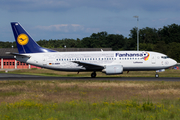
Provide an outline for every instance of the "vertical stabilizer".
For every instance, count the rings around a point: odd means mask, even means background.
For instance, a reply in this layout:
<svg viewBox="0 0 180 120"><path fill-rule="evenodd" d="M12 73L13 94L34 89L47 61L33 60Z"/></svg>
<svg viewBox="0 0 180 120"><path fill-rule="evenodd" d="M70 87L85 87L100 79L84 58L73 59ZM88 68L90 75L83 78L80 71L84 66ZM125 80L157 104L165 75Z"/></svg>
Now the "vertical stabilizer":
<svg viewBox="0 0 180 120"><path fill-rule="evenodd" d="M14 35L18 50L20 54L31 53L35 53L50 52L57 52L49 49L48 49L40 47L31 37L23 28L18 22L12 22L11 25Z"/></svg>

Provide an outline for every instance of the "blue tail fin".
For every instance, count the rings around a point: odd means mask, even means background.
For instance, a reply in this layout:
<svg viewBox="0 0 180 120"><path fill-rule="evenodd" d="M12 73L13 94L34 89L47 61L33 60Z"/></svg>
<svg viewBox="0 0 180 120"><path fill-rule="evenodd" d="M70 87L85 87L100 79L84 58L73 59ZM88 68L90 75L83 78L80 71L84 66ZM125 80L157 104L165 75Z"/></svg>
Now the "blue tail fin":
<svg viewBox="0 0 180 120"><path fill-rule="evenodd" d="M20 54L31 53L35 53L50 52L57 52L49 49L48 49L40 47L30 36L23 28L18 22L12 22L11 25L13 31L17 46L18 50Z"/></svg>

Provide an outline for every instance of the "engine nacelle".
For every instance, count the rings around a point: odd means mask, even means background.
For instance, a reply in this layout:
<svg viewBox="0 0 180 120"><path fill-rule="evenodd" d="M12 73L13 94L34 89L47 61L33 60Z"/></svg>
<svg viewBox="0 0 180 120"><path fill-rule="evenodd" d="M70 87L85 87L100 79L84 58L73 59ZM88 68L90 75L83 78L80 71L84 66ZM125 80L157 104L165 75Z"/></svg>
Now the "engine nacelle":
<svg viewBox="0 0 180 120"><path fill-rule="evenodd" d="M102 70L102 72L107 74L108 75L122 74L123 72L123 66L121 65L107 65L106 64L105 69Z"/></svg>

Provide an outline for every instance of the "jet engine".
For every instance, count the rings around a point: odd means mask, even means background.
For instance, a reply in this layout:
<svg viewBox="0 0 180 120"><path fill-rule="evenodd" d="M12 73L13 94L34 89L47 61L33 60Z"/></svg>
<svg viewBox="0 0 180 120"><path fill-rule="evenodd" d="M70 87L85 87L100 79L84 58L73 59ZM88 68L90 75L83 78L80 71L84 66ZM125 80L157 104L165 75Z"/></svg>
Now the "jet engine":
<svg viewBox="0 0 180 120"><path fill-rule="evenodd" d="M104 67L106 68L101 71L104 73L106 73L106 75L110 75L121 74L123 73L123 66L121 65L107 65Z"/></svg>

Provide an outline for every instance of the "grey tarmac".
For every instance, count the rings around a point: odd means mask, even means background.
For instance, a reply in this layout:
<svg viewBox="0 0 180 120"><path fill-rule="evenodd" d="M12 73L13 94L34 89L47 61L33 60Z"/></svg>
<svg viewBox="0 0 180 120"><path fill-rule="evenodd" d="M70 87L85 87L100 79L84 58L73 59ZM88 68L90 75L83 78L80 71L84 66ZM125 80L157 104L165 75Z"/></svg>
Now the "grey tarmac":
<svg viewBox="0 0 180 120"><path fill-rule="evenodd" d="M180 81L180 77L161 77L157 78L153 77L98 77L94 78L88 77L54 77L44 76L30 75L14 74L4 73L0 73L0 81L5 80L110 80L114 81L112 80L125 81Z"/></svg>

